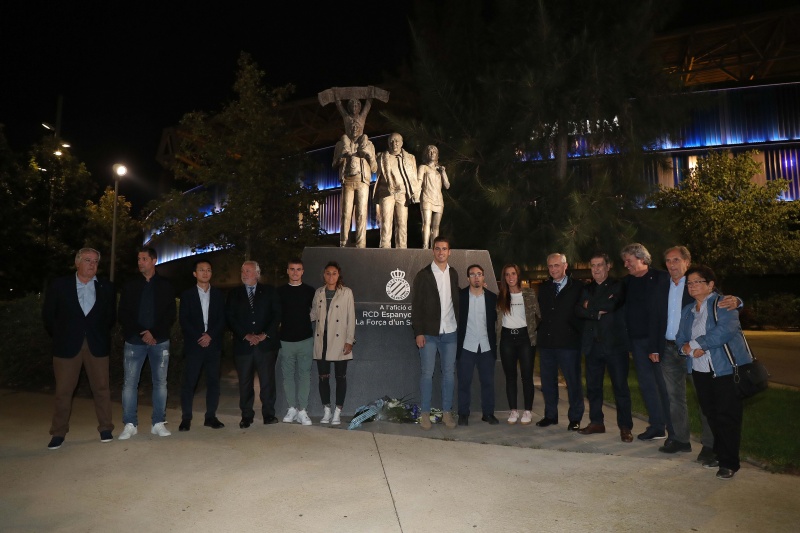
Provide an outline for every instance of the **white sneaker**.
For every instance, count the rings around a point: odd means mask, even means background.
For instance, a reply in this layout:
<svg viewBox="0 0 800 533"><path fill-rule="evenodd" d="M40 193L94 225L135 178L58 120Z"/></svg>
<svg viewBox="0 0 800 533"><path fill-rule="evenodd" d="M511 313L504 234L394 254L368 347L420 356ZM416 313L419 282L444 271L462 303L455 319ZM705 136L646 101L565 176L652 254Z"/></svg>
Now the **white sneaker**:
<svg viewBox="0 0 800 533"><path fill-rule="evenodd" d="M521 424L525 425L529 425L532 421L532 415L531 411L525 410L521 419Z"/></svg>
<svg viewBox="0 0 800 533"><path fill-rule="evenodd" d="M131 423L126 423L122 432L118 437L118 440L125 440L130 439L134 435L136 435L138 431L137 426Z"/></svg>
<svg viewBox="0 0 800 533"><path fill-rule="evenodd" d="M511 410L507 423L511 425L516 424L519 418L518 410L514 409L515 410Z"/></svg>
<svg viewBox="0 0 800 533"><path fill-rule="evenodd" d="M308 426L312 425L312 422L308 415L306 410L304 409L299 411L298 410L296 418L298 422L302 424L304 426Z"/></svg>
<svg viewBox="0 0 800 533"><path fill-rule="evenodd" d="M341 409L340 407L336 407L334 411L333 417L331 423L333 425L340 425L341 423Z"/></svg>
<svg viewBox="0 0 800 533"><path fill-rule="evenodd" d="M323 416L321 420L321 424L329 424L331 421L331 417L332 415L331 410L329 406L324 406L324 412Z"/></svg>
<svg viewBox="0 0 800 533"><path fill-rule="evenodd" d="M286 423L291 423L295 421L298 411L294 407L290 407L287 412L286 416L283 418L283 422Z"/></svg>
<svg viewBox="0 0 800 533"><path fill-rule="evenodd" d="M152 426L151 433L163 437L170 436L171 432L165 428L165 422L159 422Z"/></svg>

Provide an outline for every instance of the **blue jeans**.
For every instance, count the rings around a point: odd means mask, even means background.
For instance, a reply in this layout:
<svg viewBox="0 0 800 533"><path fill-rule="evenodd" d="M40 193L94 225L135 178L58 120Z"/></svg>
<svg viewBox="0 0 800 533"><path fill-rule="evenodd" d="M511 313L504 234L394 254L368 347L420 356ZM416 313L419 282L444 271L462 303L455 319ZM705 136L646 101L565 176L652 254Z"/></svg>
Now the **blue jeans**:
<svg viewBox="0 0 800 533"><path fill-rule="evenodd" d="M167 375L169 363L169 352L170 342L169 340L153 345L138 345L125 342L123 363L124 369L124 381L122 398L123 408L123 424L131 423L138 427L138 388L141 372L145 359L149 357L152 379L152 401L153 407L151 419L153 425L165 421L166 412L167 384Z"/></svg>
<svg viewBox="0 0 800 533"><path fill-rule="evenodd" d="M662 371L668 398L668 409L672 430L669 437L681 443L690 443L690 427L686 393L686 384L688 373L687 358L679 355L676 345L668 342L663 353L660 358Z"/></svg>
<svg viewBox="0 0 800 533"><path fill-rule="evenodd" d="M663 432L666 428L672 434L672 429L669 419L669 403L662 371L661 363L654 363L650 360L648 351L649 341L645 339L631 339L632 352L641 394L648 412L650 427Z"/></svg>
<svg viewBox="0 0 800 533"><path fill-rule="evenodd" d="M545 401L545 417L554 420L558 420L558 369L560 368L566 380L569 406L568 417L570 422L581 422L585 408L583 397L583 390L581 382L580 350L574 349L540 348L540 372L542 393Z"/></svg>
<svg viewBox="0 0 800 533"><path fill-rule="evenodd" d="M434 336L425 335L425 346L419 350L421 365L421 373L420 380L421 412L429 412L431 408L432 383L437 351L440 357L442 408L444 412L451 411L452 407L454 387L454 378L457 344L457 336L455 332Z"/></svg>

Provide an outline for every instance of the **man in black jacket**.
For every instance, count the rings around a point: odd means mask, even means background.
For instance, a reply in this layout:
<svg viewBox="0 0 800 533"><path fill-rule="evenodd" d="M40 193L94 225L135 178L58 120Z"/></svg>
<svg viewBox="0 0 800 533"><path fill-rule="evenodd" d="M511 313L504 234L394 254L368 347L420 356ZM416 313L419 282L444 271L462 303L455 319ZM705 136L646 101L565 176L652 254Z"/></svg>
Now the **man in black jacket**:
<svg viewBox="0 0 800 533"><path fill-rule="evenodd" d="M92 390L101 442L111 442L113 429L109 382L110 331L115 321L115 293L111 282L95 277L101 253L91 248L83 248L75 255L76 274L55 279L46 293L42 313L45 328L53 340L53 366L56 384L55 407L50 430L51 439L48 448L57 449L62 445L68 431L73 396L83 365Z"/></svg>
<svg viewBox="0 0 800 533"><path fill-rule="evenodd" d="M628 384L629 363L624 313L620 310L624 303L623 285L619 280L608 277L612 265L607 254L599 251L589 260L593 281L584 287L576 308L576 314L584 320L582 347L586 362L586 385L590 408L590 423L577 432L584 435L605 432L604 418L602 410L603 400L603 379L607 367L614 392L617 412L617 419L621 440L628 443L633 442L632 427L631 399Z"/></svg>
<svg viewBox="0 0 800 533"><path fill-rule="evenodd" d="M475 367L477 366L481 388L482 420L496 426L500 422L494 415L495 402L494 373L497 352L496 347L497 295L484 288L485 277L483 269L479 264L469 265L467 271L470 286L460 290L460 308L458 328L457 364L458 370L458 425L468 425L471 400L471 385Z"/></svg>
<svg viewBox="0 0 800 533"><path fill-rule="evenodd" d="M583 393L581 384L580 351L581 342L580 321L575 313L575 306L582 292L583 284L574 280L566 274L568 264L565 255L557 252L547 256L547 264L551 279L541 284L538 297L542 318L538 331L542 391L545 402L545 415L537 424L540 428L558 423L558 369L561 369L567 384L569 405L568 416L568 430L578 430L584 411Z"/></svg>
<svg viewBox="0 0 800 533"><path fill-rule="evenodd" d="M457 348L457 329L459 309L459 289L457 272L449 266L448 261L451 253L449 239L439 235L433 242L433 262L421 270L414 279L412 290L412 326L421 361L420 390L421 411L420 426L423 430L431 429L430 413L432 390L432 381L437 351L440 357L443 422L450 429L455 428L456 424L451 412L453 397L455 364Z"/></svg>
<svg viewBox="0 0 800 533"><path fill-rule="evenodd" d="M140 250L137 257L138 268L141 274L125 284L120 297L118 314L124 338L124 380L122 400L124 429L118 438L123 441L138 433L138 388L141 372L145 359L149 359L153 385L152 400L151 433L163 437L171 435L165 426L168 370L171 329L176 317L175 293L172 284L156 272L157 252L152 248L147 247Z"/></svg>
<svg viewBox="0 0 800 533"><path fill-rule="evenodd" d="M230 291L226 303L226 312L227 322L233 333L233 347L235 364L239 378L240 404L242 415L239 428L248 428L254 422L254 375L257 371L260 385L260 396L264 424L271 424L279 422L275 416L276 380L275 367L280 346L279 327L281 316L281 305L276 291L273 286L258 283L260 275L260 267L256 261L245 261L241 268L241 277L243 285Z"/></svg>
<svg viewBox="0 0 800 533"><path fill-rule="evenodd" d="M201 259L195 262L193 275L197 281L196 285L183 292L180 299L179 320L183 334L185 359L181 392L182 419L179 431L189 431L191 427L193 396L201 371L205 370L206 378L206 408L204 426L216 429L224 428L224 424L217 419L216 415L220 394L220 365L223 335L225 324L225 309L224 296L219 289L210 285L212 274L212 266L209 260Z"/></svg>

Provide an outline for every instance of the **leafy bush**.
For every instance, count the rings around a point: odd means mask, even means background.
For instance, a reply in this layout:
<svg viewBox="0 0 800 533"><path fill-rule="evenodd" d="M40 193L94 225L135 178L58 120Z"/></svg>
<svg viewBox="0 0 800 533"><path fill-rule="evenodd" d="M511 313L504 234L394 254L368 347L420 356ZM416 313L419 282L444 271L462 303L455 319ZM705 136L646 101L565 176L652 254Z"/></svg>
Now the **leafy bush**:
<svg viewBox="0 0 800 533"><path fill-rule="evenodd" d="M763 326L771 326L783 329L800 327L800 297L787 293L780 293L756 302L756 313L758 322Z"/></svg>

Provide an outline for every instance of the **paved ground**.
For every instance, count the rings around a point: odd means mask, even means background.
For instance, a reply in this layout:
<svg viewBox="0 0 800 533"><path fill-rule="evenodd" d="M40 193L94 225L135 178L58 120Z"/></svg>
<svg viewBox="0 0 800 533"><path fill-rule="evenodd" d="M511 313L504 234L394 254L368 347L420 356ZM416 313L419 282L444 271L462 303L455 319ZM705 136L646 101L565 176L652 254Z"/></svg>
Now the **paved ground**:
<svg viewBox="0 0 800 533"><path fill-rule="evenodd" d="M140 407L140 433L128 441L99 442L91 400L75 399L71 430L61 450L46 450L52 396L0 390L0 530L6 532L55 531L261 531L434 532L695 531L796 531L800 515L797 500L799 477L770 474L746 464L733 480L724 482L693 461L697 453L668 456L657 452L658 443L620 443L617 432L585 437L566 431L564 424L556 427L488 426L473 415L469 426L450 431L438 426L426 433L416 426L375 422L357 431L295 424L257 425L241 431L228 383L219 417L228 426L220 431L196 426L189 433L177 433L178 411L167 410L173 436L161 439L149 433L149 406ZM121 420L121 406L115 405L115 421ZM635 432L644 428L644 422L636 420ZM537 390L536 415L542 413ZM606 410L607 420L614 420L614 411Z"/></svg>

